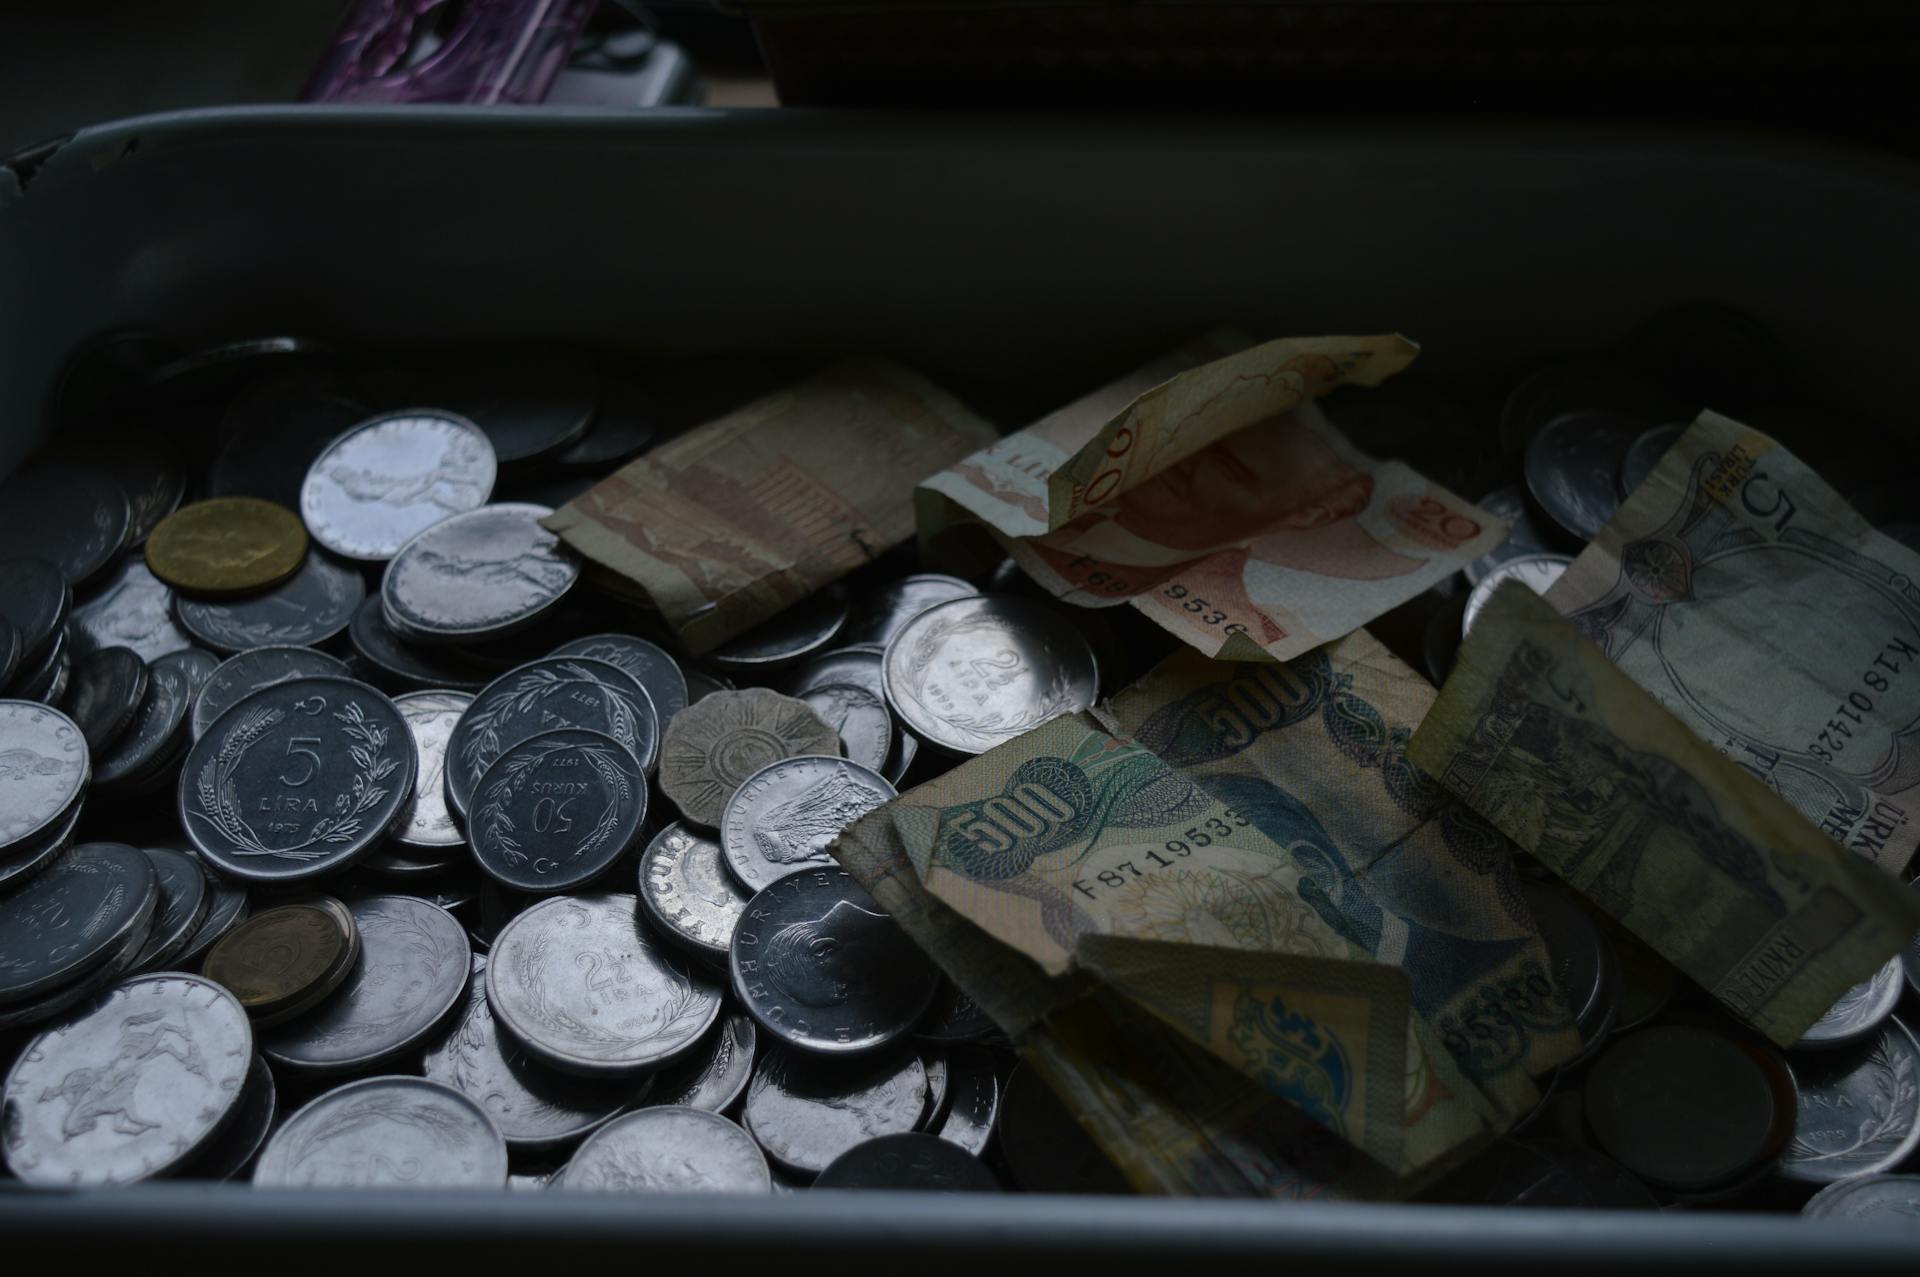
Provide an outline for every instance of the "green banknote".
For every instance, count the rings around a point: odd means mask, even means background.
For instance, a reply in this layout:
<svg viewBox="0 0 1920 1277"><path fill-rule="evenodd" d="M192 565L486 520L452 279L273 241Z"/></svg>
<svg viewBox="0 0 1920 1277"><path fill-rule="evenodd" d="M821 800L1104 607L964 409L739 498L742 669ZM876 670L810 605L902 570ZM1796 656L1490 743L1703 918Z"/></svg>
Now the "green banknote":
<svg viewBox="0 0 1920 1277"><path fill-rule="evenodd" d="M1782 796L1828 836L1896 874L1920 844L1920 553L1876 531L1808 467L1766 435L1714 413L1702 414L1546 596L1635 681L1684 723Z"/></svg>
<svg viewBox="0 0 1920 1277"><path fill-rule="evenodd" d="M1179 653L1102 712L1055 720L868 815L840 840L835 853L985 1010L1016 1038L1137 1184L1166 1191L1377 1194L1505 1127L1538 1098L1533 1079L1572 1054L1578 1042L1515 879L1508 840L1409 766L1405 745L1433 690L1363 632L1285 665L1222 663Z"/></svg>
<svg viewBox="0 0 1920 1277"><path fill-rule="evenodd" d="M1846 991L1878 970L1920 926L1920 905L1895 880L1830 841L1772 789L1696 735L1543 600L1511 582L1496 591L1461 648L1453 675L1411 742L1410 758L1775 1043L1790 1045Z"/></svg>

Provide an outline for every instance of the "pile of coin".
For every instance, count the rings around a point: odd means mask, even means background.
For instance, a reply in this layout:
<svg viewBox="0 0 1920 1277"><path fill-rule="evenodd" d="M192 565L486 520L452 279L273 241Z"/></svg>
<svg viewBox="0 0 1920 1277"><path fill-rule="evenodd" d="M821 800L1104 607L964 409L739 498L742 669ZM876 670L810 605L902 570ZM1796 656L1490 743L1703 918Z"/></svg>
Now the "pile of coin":
<svg viewBox="0 0 1920 1277"><path fill-rule="evenodd" d="M0 761L0 1034L8 1172L31 1185L116 1184L156 1176L248 1179L263 1186L399 1183L611 1190L1073 1187L1092 1145L1000 1137L1003 1094L1023 1122L1076 1128L1043 1084L1018 1072L1008 1044L824 851L838 831L912 782L994 742L941 711L940 670L889 668L895 646L1018 646L1091 702L1111 629L899 559L880 563L694 662L651 615L597 583L539 520L648 444L729 405L702 376L703 398L609 375L574 352L522 347L356 367L301 339L264 339L156 362L110 395L86 351L63 382L63 402L106 402L8 481L0 547ZM142 420L136 461L121 465L98 420Z"/></svg>

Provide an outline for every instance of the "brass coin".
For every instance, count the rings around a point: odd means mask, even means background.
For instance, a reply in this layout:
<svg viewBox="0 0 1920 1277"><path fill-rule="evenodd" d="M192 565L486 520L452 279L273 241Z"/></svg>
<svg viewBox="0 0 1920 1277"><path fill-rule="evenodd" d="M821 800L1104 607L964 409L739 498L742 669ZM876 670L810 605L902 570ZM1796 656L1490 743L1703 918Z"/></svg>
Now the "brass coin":
<svg viewBox="0 0 1920 1277"><path fill-rule="evenodd" d="M252 916L227 933L209 951L202 967L203 975L228 989L255 1020L283 1015L295 1008L306 1009L337 987L352 968L358 942L349 912L328 899L279 906Z"/></svg>
<svg viewBox="0 0 1920 1277"><path fill-rule="evenodd" d="M144 553L153 575L181 591L199 595L228 596L263 590L287 579L303 564L310 540L298 514L276 503L247 497L221 497L184 506L163 520L149 536Z"/></svg>

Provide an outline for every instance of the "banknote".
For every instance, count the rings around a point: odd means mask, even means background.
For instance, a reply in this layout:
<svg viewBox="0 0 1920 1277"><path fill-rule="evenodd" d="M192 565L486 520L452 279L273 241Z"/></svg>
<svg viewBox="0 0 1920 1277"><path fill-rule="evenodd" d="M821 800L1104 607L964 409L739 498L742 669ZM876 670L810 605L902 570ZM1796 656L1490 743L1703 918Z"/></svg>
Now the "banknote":
<svg viewBox="0 0 1920 1277"><path fill-rule="evenodd" d="M1920 845L1920 554L1875 530L1808 467L1769 437L1722 416L1706 412L1693 424L1546 596L1618 665L1696 733L1772 789L1828 836L1897 874Z"/></svg>
<svg viewBox="0 0 1920 1277"><path fill-rule="evenodd" d="M973 521L989 530L1022 569L1057 597L1088 608L1130 604L1205 655L1241 660L1289 659L1348 633L1435 584L1503 539L1505 524L1398 462L1378 462L1352 446L1311 401L1340 385L1373 386L1409 365L1418 349L1400 336L1287 339L1250 347L1237 334L1223 332L1201 339L935 474L918 490L915 511L922 538L931 547L950 529Z"/></svg>
<svg viewBox="0 0 1920 1277"><path fill-rule="evenodd" d="M1364 632L1290 663L1226 664L1180 652L1100 713L1056 720L910 793L855 825L835 849L842 861L1002 1027L1062 1070L1078 1059L1088 1072L1069 1088L1080 1101L1119 1104L1102 1139L1119 1163L1160 1189L1168 1166L1194 1168L1182 1191L1295 1191L1366 1182L1367 1174L1317 1154L1315 1175L1268 1149L1247 1166L1221 1150L1273 1124L1261 1107L1278 1099L1369 1159L1389 1178L1411 1174L1508 1125L1539 1098L1534 1080L1577 1050L1577 1038L1515 878L1508 841L1407 765L1406 742L1433 690ZM1063 1035L1085 999L1167 1031ZM1140 1113L1152 1094L1187 1152L1143 1149ZM1223 1065L1240 1080L1163 1094ZM1112 1043L1134 1044L1119 1064Z"/></svg>
<svg viewBox="0 0 1920 1277"><path fill-rule="evenodd" d="M1777 794L1662 707L1547 603L1518 582L1497 589L1463 643L1453 674L1411 741L1408 757L1775 1043L1790 1045L1848 989L1873 975L1920 927L1920 902L1887 875L1828 839Z"/></svg>
<svg viewBox="0 0 1920 1277"><path fill-rule="evenodd" d="M953 398L910 370L875 360L838 365L680 436L630 463L543 522L592 563L633 584L693 653L707 651L898 545L913 533L912 485L929 472L986 446L996 432Z"/></svg>

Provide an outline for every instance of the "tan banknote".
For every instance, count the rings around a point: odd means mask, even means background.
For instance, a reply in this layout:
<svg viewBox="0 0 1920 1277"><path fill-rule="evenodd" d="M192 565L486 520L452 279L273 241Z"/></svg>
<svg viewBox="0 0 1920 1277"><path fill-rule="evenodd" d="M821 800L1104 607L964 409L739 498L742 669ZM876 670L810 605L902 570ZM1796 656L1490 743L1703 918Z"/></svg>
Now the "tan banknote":
<svg viewBox="0 0 1920 1277"><path fill-rule="evenodd" d="M1298 1126L1263 1111L1279 1099L1374 1162L1377 1181L1406 1176L1506 1126L1538 1098L1534 1080L1578 1049L1544 949L1520 895L1507 840L1408 766L1405 744L1434 692L1366 633L1289 663L1223 663L1179 653L1102 712L1056 720L912 792L853 827L836 853L970 994L1082 1103L1125 1103L1090 1126L1140 1184L1175 1191L1288 1192L1366 1181L1356 1166L1306 1175ZM1171 1129L1186 1131L1180 1150L1139 1145L1149 1095ZM1154 1022L1167 1036L1093 1028L1122 1015ZM1228 1152L1242 1137L1263 1150L1250 1165ZM1072 1059L1084 1066L1076 1082L1055 1075ZM1065 1014L1091 997L1101 1012ZM1289 1129L1290 1159L1272 1141Z"/></svg>
<svg viewBox="0 0 1920 1277"><path fill-rule="evenodd" d="M916 498L916 518L926 543L969 521L986 527L1029 575L1060 599L1090 608L1131 604L1205 655L1241 660L1289 659L1350 632L1448 576L1503 539L1505 524L1398 462L1377 462L1353 447L1311 401L1341 385L1374 386L1409 365L1418 349L1400 336L1287 339L1254 346L1225 331L1202 339L1081 399L926 479Z"/></svg>
<svg viewBox="0 0 1920 1277"><path fill-rule="evenodd" d="M1707 412L1693 424L1546 596L1636 682L1708 742L1771 788L1830 837L1897 874L1920 843L1920 554L1875 530L1810 469L1771 438L1722 416Z"/></svg>
<svg viewBox="0 0 1920 1277"><path fill-rule="evenodd" d="M911 487L928 473L988 444L993 428L915 372L879 361L859 361L837 366L680 436L630 463L543 522L570 546L644 595L691 651L703 653L904 542L913 530Z"/></svg>
<svg viewBox="0 0 1920 1277"><path fill-rule="evenodd" d="M1774 792L1667 711L1542 599L1511 581L1496 591L1462 645L1453 674L1412 740L1410 758L1775 1043L1790 1045L1848 989L1872 975L1920 929L1920 903L1892 878L1833 843Z"/></svg>

